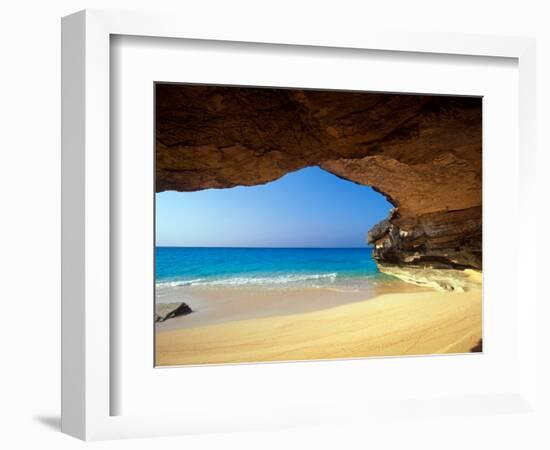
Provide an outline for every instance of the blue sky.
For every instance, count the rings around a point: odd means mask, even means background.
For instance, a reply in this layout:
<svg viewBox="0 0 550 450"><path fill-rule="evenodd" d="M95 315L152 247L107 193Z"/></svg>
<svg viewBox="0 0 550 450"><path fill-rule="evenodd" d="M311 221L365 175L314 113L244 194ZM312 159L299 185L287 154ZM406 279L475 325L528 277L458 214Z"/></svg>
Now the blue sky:
<svg viewBox="0 0 550 450"><path fill-rule="evenodd" d="M156 194L156 237L158 246L272 247L364 247L367 232L373 225L386 217L391 205L385 198L368 187L355 184L341 179L316 167L310 167L288 174L276 181L263 185L222 189L211 189L193 192L165 192Z"/></svg>

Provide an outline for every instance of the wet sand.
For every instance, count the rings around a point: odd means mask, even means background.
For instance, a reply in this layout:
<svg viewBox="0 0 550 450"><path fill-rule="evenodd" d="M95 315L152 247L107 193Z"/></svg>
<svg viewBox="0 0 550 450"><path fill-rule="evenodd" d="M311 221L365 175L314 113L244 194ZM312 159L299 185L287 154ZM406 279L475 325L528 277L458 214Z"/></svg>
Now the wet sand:
<svg viewBox="0 0 550 450"><path fill-rule="evenodd" d="M184 302L190 306L194 313L188 315L174 318L156 325L158 332L224 323L234 321L265 317L281 316L316 311L366 300L386 293L425 292L431 292L430 288L423 288L399 281L395 282L356 287L342 286L276 288L246 287L174 287L166 289L157 290L157 303L173 303Z"/></svg>

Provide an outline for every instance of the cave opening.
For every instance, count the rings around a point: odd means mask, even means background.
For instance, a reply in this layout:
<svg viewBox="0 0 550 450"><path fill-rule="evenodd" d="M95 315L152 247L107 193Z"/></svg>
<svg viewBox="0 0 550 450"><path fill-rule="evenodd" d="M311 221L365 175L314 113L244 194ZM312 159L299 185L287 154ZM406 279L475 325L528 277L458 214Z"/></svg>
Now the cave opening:
<svg viewBox="0 0 550 450"><path fill-rule="evenodd" d="M263 185L304 168L316 166L336 176L382 193L394 207L389 219L372 228L368 239L374 248L374 256L379 266L420 267L447 269L482 268L482 99L478 97L461 97L299 89L190 85L156 84L155 135L156 191L198 191L216 188Z"/></svg>
<svg viewBox="0 0 550 450"><path fill-rule="evenodd" d="M276 180L263 184L182 192L168 191L156 194L156 277L162 287L171 284L195 287L208 286L234 286L249 285L265 287L316 288L330 286L335 289L354 290L358 296L370 291L374 284L395 279L381 273L373 257L373 246L367 242L367 231L380 222L385 220L392 209L392 204L380 193L369 187L348 181L316 166L310 166L284 175Z"/></svg>
<svg viewBox="0 0 550 450"><path fill-rule="evenodd" d="M156 194L156 234L157 246L227 247L365 248L370 246L367 242L367 231L388 217L394 207L385 196L370 187L348 181L316 166L310 166L287 174L271 182L250 186L237 186L230 188L207 189L188 192L169 191Z"/></svg>

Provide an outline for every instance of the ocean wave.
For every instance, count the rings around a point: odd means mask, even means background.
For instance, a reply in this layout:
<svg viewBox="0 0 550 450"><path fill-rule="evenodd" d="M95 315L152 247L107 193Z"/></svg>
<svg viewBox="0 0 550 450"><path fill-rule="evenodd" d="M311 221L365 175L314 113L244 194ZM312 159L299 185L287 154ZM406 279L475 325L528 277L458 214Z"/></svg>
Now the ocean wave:
<svg viewBox="0 0 550 450"><path fill-rule="evenodd" d="M192 286L202 281L202 279L198 278L200 279L186 280L173 281L157 282L156 285L158 287L171 287L188 286Z"/></svg>
<svg viewBox="0 0 550 450"><path fill-rule="evenodd" d="M339 274L335 272L326 274L305 274L301 275L295 274L288 274L276 276L260 277L236 277L217 279L201 279L185 280L162 282L157 282L157 287L201 286L235 286L258 285L262 286L271 285L283 285L295 283L297 284L312 281L318 281L334 283Z"/></svg>

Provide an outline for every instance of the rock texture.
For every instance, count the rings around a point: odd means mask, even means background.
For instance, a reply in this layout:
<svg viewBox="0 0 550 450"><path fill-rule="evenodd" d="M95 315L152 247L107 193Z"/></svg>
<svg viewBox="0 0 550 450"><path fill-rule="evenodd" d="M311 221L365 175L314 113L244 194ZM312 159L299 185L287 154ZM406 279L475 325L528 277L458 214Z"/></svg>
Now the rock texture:
<svg viewBox="0 0 550 450"><path fill-rule="evenodd" d="M381 271L409 283L424 287L428 287L443 291L448 291L461 293L473 290L479 290L482 281L481 272L471 269L459 270L447 268L442 269L432 266L411 265L409 264L400 266L396 265L387 265L379 262L379 267Z"/></svg>
<svg viewBox="0 0 550 450"><path fill-rule="evenodd" d="M184 191L261 184L275 180L289 172L316 165L344 179L372 187L384 195L395 206L389 218L370 232L368 240L375 246L374 256L381 266L406 266L462 269L467 267L481 269L482 165L482 107L480 98L303 90L177 85L156 86L156 189Z"/></svg>
<svg viewBox="0 0 550 450"><path fill-rule="evenodd" d="M378 261L382 261L387 265L396 265L431 266L435 268L448 268L459 269L472 268L481 269L482 265L481 218L481 206L462 210L434 212L414 217L387 219L374 227L368 234L367 241L374 245L374 256Z"/></svg>
<svg viewBox="0 0 550 450"><path fill-rule="evenodd" d="M174 303L159 303L155 304L155 322L162 322L169 319L183 315L189 314L193 312L191 308L187 304L183 302L178 302Z"/></svg>

